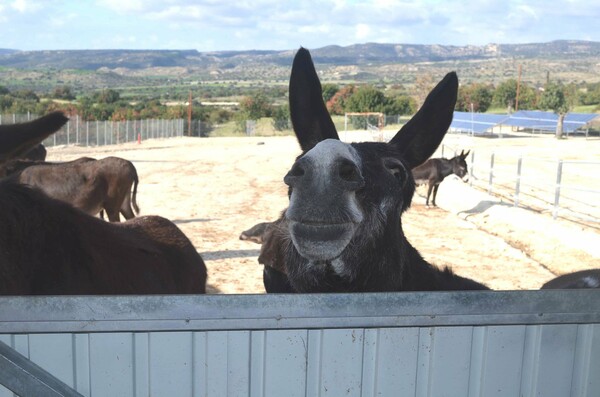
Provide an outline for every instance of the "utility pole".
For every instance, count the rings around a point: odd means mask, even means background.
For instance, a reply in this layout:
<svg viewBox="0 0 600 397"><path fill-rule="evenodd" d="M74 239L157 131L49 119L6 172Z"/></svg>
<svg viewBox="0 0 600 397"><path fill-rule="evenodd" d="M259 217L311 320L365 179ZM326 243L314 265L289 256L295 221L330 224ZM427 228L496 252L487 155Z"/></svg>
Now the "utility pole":
<svg viewBox="0 0 600 397"><path fill-rule="evenodd" d="M192 93L190 89L189 93L188 104L188 136L191 136L192 122Z"/></svg>
<svg viewBox="0 0 600 397"><path fill-rule="evenodd" d="M519 105L519 98L520 86L521 78L522 66L523 65L519 64L518 71L518 77L516 91L515 111L518 111Z"/></svg>

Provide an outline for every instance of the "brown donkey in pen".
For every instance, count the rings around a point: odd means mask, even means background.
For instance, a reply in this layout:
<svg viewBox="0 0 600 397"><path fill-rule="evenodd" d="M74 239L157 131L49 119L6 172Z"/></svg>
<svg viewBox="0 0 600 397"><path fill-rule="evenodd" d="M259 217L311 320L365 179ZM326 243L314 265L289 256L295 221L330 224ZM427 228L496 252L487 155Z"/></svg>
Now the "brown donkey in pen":
<svg viewBox="0 0 600 397"><path fill-rule="evenodd" d="M0 182L0 295L123 294L200 294L205 292L206 272L205 264L189 240L172 222L157 216L139 217L123 223L109 223L89 215L63 202L50 198L40 191L3 178ZM68 120L61 112L55 112L28 123L0 126L0 164L20 155L59 129Z"/></svg>

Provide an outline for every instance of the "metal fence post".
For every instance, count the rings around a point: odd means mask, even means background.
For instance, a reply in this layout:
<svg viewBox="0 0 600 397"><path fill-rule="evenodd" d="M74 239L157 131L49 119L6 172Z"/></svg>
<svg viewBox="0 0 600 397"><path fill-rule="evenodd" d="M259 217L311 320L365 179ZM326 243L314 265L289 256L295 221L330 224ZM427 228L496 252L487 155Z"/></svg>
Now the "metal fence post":
<svg viewBox="0 0 600 397"><path fill-rule="evenodd" d="M96 120L96 146L99 146L99 122L100 121Z"/></svg>
<svg viewBox="0 0 600 397"><path fill-rule="evenodd" d="M520 186L521 180L522 160L522 156L520 156L518 160L517 169L517 173L515 189L514 204L516 208L519 204L519 200Z"/></svg>
<svg viewBox="0 0 600 397"><path fill-rule="evenodd" d="M492 192L493 180L494 173L493 175L495 157L495 153L492 153L491 155L490 166L489 177L488 194L491 194Z"/></svg>
<svg viewBox="0 0 600 397"><path fill-rule="evenodd" d="M558 214L559 206L560 193L561 187L562 174L563 160L558 160L557 169L556 181L555 190L555 196L553 214L553 219L556 219Z"/></svg>
<svg viewBox="0 0 600 397"><path fill-rule="evenodd" d="M474 158L475 152L473 151L471 151L471 165L469 169L470 176L469 177L469 183L471 187L473 186L474 170Z"/></svg>
<svg viewBox="0 0 600 397"><path fill-rule="evenodd" d="M84 122L86 123L86 146L89 146L89 121Z"/></svg>

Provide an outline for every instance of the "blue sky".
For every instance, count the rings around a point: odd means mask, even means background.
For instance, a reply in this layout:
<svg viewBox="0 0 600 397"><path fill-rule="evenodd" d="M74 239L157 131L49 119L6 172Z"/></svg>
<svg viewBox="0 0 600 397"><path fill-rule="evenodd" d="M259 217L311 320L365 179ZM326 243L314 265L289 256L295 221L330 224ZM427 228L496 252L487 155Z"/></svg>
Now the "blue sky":
<svg viewBox="0 0 600 397"><path fill-rule="evenodd" d="M25 50L80 49L196 49L200 51L267 49L295 49L299 47L316 48L332 44L347 45L366 42L459 45L482 45L490 43L526 43L568 39L600 41L600 1L578 0L474 0L466 1L444 0L366 0L306 0L302 1L264 0L249 1L205 0L201 1L181 0L0 0L0 47Z"/></svg>

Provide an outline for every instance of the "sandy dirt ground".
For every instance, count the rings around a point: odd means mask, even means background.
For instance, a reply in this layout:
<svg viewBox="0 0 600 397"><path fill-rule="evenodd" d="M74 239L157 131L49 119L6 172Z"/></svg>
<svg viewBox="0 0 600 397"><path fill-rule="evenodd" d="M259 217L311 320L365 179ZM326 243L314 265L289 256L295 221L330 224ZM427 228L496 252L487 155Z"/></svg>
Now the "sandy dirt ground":
<svg viewBox="0 0 600 397"><path fill-rule="evenodd" d="M206 262L209 274L208 291L214 293L263 293L262 268L257 261L260 247L256 244L239 240L240 233L259 222L274 220L287 205L286 187L281 180L299 153L295 137L206 138L177 138L101 147L63 147L49 148L47 161L64 161L86 156L98 158L117 156L133 161L139 173L138 201L142 215L159 215L174 221L191 240ZM429 208L424 205L424 189L420 187L411 208L403 217L403 227L410 242L432 263L439 266L451 266L456 273L473 278L497 290L535 289L557 274L581 268L600 267L600 255L587 249L599 241L596 230L576 229L591 237L590 241L579 239L569 246L563 237L566 230L538 215L519 226L518 219L525 219L521 212L512 212L504 206L493 204L494 198L481 198L476 191L455 180L442 183L437 200L441 208ZM543 238L543 229L552 234L554 239ZM571 258L567 266L562 266L564 254ZM481 208L477 206L485 202L493 202ZM510 144L506 138L502 144ZM449 142L454 145L465 142Z"/></svg>

